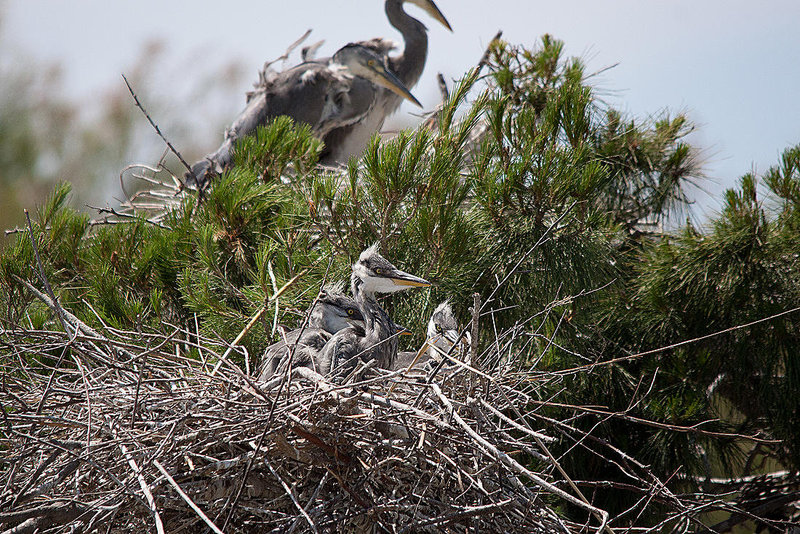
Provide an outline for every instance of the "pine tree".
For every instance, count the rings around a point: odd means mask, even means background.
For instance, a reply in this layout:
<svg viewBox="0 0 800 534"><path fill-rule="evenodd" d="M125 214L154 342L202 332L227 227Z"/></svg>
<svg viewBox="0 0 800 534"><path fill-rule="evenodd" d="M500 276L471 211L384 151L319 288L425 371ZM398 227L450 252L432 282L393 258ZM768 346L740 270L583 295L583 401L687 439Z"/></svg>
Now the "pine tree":
<svg viewBox="0 0 800 534"><path fill-rule="evenodd" d="M299 322L323 281L345 280L359 252L376 241L397 265L437 282L432 291L398 296L384 303L398 322L417 332L410 345L419 345L430 312L447 297L463 319L476 291L486 305L480 345L486 366L510 366L542 376L531 388L531 406L519 406L537 425L545 421L564 437L554 452L576 478L611 485L595 488L594 502L613 511L642 510L637 491L612 486L626 483L631 474L669 478L672 488L695 488L708 475L740 475L764 457L796 472L800 458L798 331L796 315L782 313L799 307L800 146L785 151L782 161L762 178L744 175L740 187L726 192L724 209L706 231L688 224L680 232L663 232L662 223L686 212L686 183L702 178L693 148L683 139L693 127L683 114L642 123L600 104L579 60L563 58L563 44L547 35L535 50L494 42L484 78L477 70L467 74L441 108L435 127L405 131L387 142L375 138L360 161L352 160L342 173L316 168L320 146L307 129L281 117L237 146L235 167L219 179L204 199L187 194L156 223L144 213L99 228L67 205L69 186L58 186L34 219L33 230L46 276L62 304L90 326L166 333L173 324L206 338L230 341L260 314L262 322L242 339L250 361L237 353L233 360L250 369L267 344L277 339L275 325ZM18 280L39 284L37 261L28 235L22 232L0 258L0 315L3 325L61 329L56 319ZM642 518L632 513L619 523L656 524L666 518L650 507ZM759 200L758 185L766 187L768 202ZM743 435L764 437L756 448ZM710 335L773 316L748 327ZM287 286L275 303L268 300Z"/></svg>

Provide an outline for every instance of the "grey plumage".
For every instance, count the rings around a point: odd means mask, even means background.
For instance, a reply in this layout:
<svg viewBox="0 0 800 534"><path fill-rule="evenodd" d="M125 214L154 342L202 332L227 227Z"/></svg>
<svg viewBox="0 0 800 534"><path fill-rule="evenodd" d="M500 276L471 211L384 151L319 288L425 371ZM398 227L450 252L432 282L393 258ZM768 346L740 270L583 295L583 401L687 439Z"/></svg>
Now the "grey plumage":
<svg viewBox="0 0 800 534"><path fill-rule="evenodd" d="M233 150L237 141L247 135L254 133L258 127L281 115L290 116L295 122L308 124L317 137L322 138L333 129L360 121L375 106L377 92L372 90L373 84L389 89L419 105L419 103L395 76L384 65L383 59L365 46L351 43L341 48L328 61L312 61L303 63L271 77L264 85L250 95L246 106L225 134L223 143L218 149L193 165L191 172L186 174L187 183L202 189L207 186L212 176L229 168L233 160Z"/></svg>
<svg viewBox="0 0 800 534"><path fill-rule="evenodd" d="M450 352L459 337L459 326L449 301L444 301L437 306L428 322L426 342L421 349L423 353L417 359L418 351L405 351L398 353L394 369L407 369L412 363L416 367L420 367L432 360L439 361L444 358L443 353L452 355L457 358L463 356L460 348ZM467 331L461 342L462 346L468 349L471 343L470 335Z"/></svg>
<svg viewBox="0 0 800 534"><path fill-rule="evenodd" d="M275 374L281 366L289 362L287 358L293 352L292 365L316 367L315 357L329 339L337 332L351 326L363 326L363 316L359 307L354 300L341 293L341 287L331 286L322 289L310 314L306 328L298 328L287 333L284 339L268 347L265 351L258 374L260 380L267 380Z"/></svg>
<svg viewBox="0 0 800 534"><path fill-rule="evenodd" d="M459 327L451 306L449 301L444 301L435 309L429 322L427 328L428 343L445 352L449 351L458 338L459 334Z"/></svg>
<svg viewBox="0 0 800 534"><path fill-rule="evenodd" d="M421 8L452 32L449 23L432 0L385 0L385 11L391 25L402 33L405 45L401 55L389 56L388 52L393 48L393 42L380 38L358 42L385 58L386 65L407 88L412 88L420 79L427 59L428 45L427 29L423 23L407 14L403 8L403 4L412 3ZM375 105L359 120L333 129L324 136L325 147L320 161L329 165L346 162L350 156L361 154L372 136L381 130L386 117L395 112L403 101L389 91L362 82L353 85L353 90L358 90L360 94L359 98L368 98L376 101ZM362 96L369 93L374 93L369 97Z"/></svg>

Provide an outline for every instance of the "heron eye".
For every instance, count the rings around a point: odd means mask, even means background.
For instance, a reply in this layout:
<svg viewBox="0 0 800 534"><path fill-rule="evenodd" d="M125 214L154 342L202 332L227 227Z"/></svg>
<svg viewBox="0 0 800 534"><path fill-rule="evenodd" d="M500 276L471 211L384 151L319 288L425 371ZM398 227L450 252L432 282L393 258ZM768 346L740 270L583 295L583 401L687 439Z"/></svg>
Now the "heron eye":
<svg viewBox="0 0 800 534"><path fill-rule="evenodd" d="M354 310L352 309L348 309L347 311L348 315L352 316L354 314Z"/></svg>
<svg viewBox="0 0 800 534"><path fill-rule="evenodd" d="M440 325L436 325L436 331L439 333L443 332L442 331L442 327Z"/></svg>
<svg viewBox="0 0 800 534"><path fill-rule="evenodd" d="M376 62L375 61L375 60L370 59L368 62L369 66L370 66L374 67Z"/></svg>
<svg viewBox="0 0 800 534"><path fill-rule="evenodd" d="M383 274L383 269L381 268L375 268L374 271L377 274Z"/></svg>

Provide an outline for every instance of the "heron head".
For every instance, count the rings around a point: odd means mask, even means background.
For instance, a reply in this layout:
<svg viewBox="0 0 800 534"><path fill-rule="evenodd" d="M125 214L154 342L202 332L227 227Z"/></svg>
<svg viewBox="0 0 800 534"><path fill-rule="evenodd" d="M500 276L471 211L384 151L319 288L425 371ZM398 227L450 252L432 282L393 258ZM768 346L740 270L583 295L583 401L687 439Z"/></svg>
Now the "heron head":
<svg viewBox="0 0 800 534"><path fill-rule="evenodd" d="M379 254L377 250L377 243L362 252L358 260L353 266L353 277L359 279L361 283L361 289L371 293L391 293L407 289L411 287L426 287L432 284L424 279L403 271L393 265Z"/></svg>
<svg viewBox="0 0 800 534"><path fill-rule="evenodd" d="M420 103L397 77L386 67L384 59L362 45L355 43L350 43L337 51L333 57L333 61L342 66L353 75L364 78L376 85L387 89L410 101L416 105L422 107Z"/></svg>
<svg viewBox="0 0 800 534"><path fill-rule="evenodd" d="M444 301L437 306L432 315L427 328L428 337L430 338L448 331L458 331L458 325L450 304L449 301Z"/></svg>
<svg viewBox="0 0 800 534"><path fill-rule="evenodd" d="M453 32L452 28L447 20L436 5L432 0L404 0L419 7L440 23L450 31Z"/></svg>
<svg viewBox="0 0 800 534"><path fill-rule="evenodd" d="M364 318L356 302L352 299L341 293L341 289L337 287L325 287L320 292L317 299L317 307L321 309L323 328L331 332L336 332L349 326L358 325L363 325Z"/></svg>
<svg viewBox="0 0 800 534"><path fill-rule="evenodd" d="M459 329L458 324L449 301L444 301L435 309L428 324L427 330L428 340L444 348L448 348L457 342L459 335Z"/></svg>

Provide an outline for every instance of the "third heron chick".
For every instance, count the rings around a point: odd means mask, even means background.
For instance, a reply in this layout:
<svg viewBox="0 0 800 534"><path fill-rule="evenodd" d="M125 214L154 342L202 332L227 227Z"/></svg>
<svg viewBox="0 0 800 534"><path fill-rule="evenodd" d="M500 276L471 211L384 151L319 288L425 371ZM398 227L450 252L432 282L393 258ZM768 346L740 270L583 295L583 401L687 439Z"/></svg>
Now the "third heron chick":
<svg viewBox="0 0 800 534"><path fill-rule="evenodd" d="M403 371L411 366L420 366L430 361L441 361L446 353L456 358L463 357L471 345L471 335L466 331L457 348L451 351L451 349L459 339L459 326L449 301L445 300L436 307L428 323L426 340L419 351L403 351L398 354L394 369Z"/></svg>

